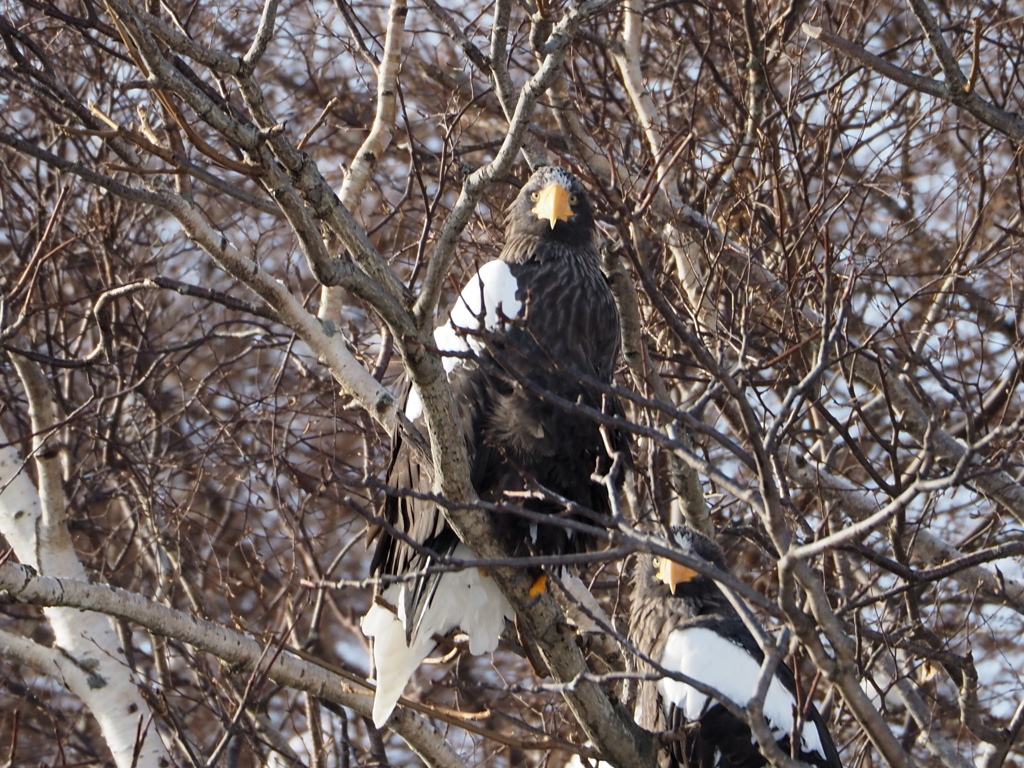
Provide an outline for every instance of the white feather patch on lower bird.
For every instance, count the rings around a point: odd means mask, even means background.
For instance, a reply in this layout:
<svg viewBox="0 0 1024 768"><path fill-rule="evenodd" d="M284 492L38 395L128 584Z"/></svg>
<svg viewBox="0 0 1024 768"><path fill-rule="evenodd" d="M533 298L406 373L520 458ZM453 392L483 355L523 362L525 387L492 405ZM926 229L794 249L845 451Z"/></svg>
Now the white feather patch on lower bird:
<svg viewBox="0 0 1024 768"><path fill-rule="evenodd" d="M454 304L447 322L435 329L434 336L435 345L442 354L442 362L447 373L451 373L461 358L443 355L446 352L482 352L485 346L483 339L463 333L467 331L498 330L505 326L502 318L513 319L518 317L524 305L516 296L518 283L507 263L499 259L485 264L467 283ZM422 401L414 388L407 401L405 414L411 421L422 414Z"/></svg>
<svg viewBox="0 0 1024 768"><path fill-rule="evenodd" d="M446 634L457 626L468 636L470 652L475 655L494 652L504 628L504 619L514 617L514 611L493 580L478 568L470 567L461 571L444 573L440 577L432 603L425 611L416 633L406 643L406 628L399 616L375 602L361 621L362 632L373 639L373 655L377 686L372 714L375 727L383 727L416 669L435 647L434 636ZM403 619L406 613L405 604L409 597L410 584L398 583L385 588L382 598L398 608ZM453 553L453 558L471 561L477 556L461 542Z"/></svg>
<svg viewBox="0 0 1024 768"><path fill-rule="evenodd" d="M703 626L674 630L667 639L660 661L661 667L683 674L716 690L741 707L745 707L754 693L760 674L760 664L741 646ZM776 676L770 683L763 707L764 715L775 736L780 739L793 730L795 699ZM699 720L709 703L707 695L680 681L663 678L658 682L658 691L662 698L663 707L667 710L670 703L682 710L688 722ZM825 755L817 729L812 722L804 722L802 730L802 751Z"/></svg>
<svg viewBox="0 0 1024 768"><path fill-rule="evenodd" d="M573 754L570 758L568 762L565 763L564 768L584 768L584 763L579 754ZM589 768L614 768L611 763L599 760L588 760L585 765ZM588 747L592 747L592 742L586 741L583 746Z"/></svg>

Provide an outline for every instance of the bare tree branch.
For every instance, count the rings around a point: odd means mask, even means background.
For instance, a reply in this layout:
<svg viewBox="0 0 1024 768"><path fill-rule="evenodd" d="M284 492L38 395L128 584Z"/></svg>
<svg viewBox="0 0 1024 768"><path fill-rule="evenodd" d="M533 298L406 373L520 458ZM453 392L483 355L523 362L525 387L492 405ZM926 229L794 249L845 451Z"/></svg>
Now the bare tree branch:
<svg viewBox="0 0 1024 768"><path fill-rule="evenodd" d="M225 661L254 670L266 666L266 646L241 633L149 601L139 595L114 588L72 580L41 577L21 565L0 565L0 587L10 598L39 605L70 607L95 611L135 622L161 635L175 638L215 655ZM311 663L297 658L287 651L273 656L270 664L260 671L271 679L295 687L352 709L365 716L370 714L373 695L357 692L352 686L353 680L343 678ZM402 709L389 725L430 765L439 768L462 768L463 764L435 729L414 713Z"/></svg>

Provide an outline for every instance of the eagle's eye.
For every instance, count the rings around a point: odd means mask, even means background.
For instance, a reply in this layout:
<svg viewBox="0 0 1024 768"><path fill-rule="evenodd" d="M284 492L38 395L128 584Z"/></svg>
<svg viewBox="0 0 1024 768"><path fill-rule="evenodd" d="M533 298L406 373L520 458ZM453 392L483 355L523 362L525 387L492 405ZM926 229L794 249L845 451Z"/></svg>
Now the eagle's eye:
<svg viewBox="0 0 1024 768"><path fill-rule="evenodd" d="M568 202L570 206L575 206L578 201L578 197L575 193L571 193L568 197Z"/></svg>
<svg viewBox="0 0 1024 768"><path fill-rule="evenodd" d="M530 197L531 201L536 202L539 200L540 195L539 191L535 191L531 193Z"/></svg>
<svg viewBox="0 0 1024 768"><path fill-rule="evenodd" d="M660 568L661 562L661 558L659 557L654 557L652 561L653 567L656 569Z"/></svg>

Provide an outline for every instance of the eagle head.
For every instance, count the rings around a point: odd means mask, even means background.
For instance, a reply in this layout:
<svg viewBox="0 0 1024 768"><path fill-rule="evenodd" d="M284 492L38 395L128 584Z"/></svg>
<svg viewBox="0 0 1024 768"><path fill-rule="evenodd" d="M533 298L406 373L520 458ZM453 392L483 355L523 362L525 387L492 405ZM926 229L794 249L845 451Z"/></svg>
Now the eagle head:
<svg viewBox="0 0 1024 768"><path fill-rule="evenodd" d="M570 244L591 245L594 235L594 224L593 211L586 191L578 179L567 170L554 166L544 166L537 170L526 183L509 209L507 232L508 237L533 235L544 240L554 240Z"/></svg>
<svg viewBox="0 0 1024 768"><path fill-rule="evenodd" d="M668 558L658 557L652 559L653 577L664 586L667 594L682 597L709 596L720 592L711 579L688 567L675 562ZM703 560L723 571L728 570L723 552L717 544L707 537L688 527L677 526L672 529L672 537L681 552Z"/></svg>

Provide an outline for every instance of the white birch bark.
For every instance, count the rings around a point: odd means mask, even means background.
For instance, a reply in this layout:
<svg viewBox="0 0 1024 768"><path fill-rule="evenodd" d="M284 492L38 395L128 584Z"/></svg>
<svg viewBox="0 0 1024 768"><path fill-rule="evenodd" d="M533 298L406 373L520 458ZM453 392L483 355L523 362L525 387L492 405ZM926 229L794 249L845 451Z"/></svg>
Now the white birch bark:
<svg viewBox="0 0 1024 768"><path fill-rule="evenodd" d="M348 674L338 674L287 651L275 655L269 665L266 644L244 633L174 609L122 589L70 580L35 576L20 565L0 564L0 593L7 592L14 600L41 606L63 605L76 607L58 609L80 613L78 607L89 608L144 626L160 636L171 637L213 655L247 672L263 667L269 679L283 685L306 691L349 708L362 715L370 716L373 698L364 679ZM428 720L406 707L400 707L388 725L432 768L465 768L465 764ZM61 660L49 656L44 648L39 651L14 640L5 648L6 636L0 632L0 656L10 656L41 670L54 670Z"/></svg>
<svg viewBox="0 0 1024 768"><path fill-rule="evenodd" d="M674 173L671 156L666 156L663 128L654 101L644 85L641 64L641 41L643 25L643 0L626 0L623 6L624 13L622 50L614 56L626 90L651 153L657 164L656 172L659 186L659 195L664 198L669 210L678 210L681 206L671 198L669 190ZM709 298L709 278L711 273L709 260L702 247L678 229L674 222L670 221L664 225L662 235L673 256L678 278L686 293L697 321L713 333L717 325L713 302Z"/></svg>
<svg viewBox="0 0 1024 768"><path fill-rule="evenodd" d="M369 133L353 159L339 194L342 205L355 215L358 203L377 163L391 143L397 111L397 92L402 46L405 39L405 25L408 14L407 0L392 0L390 7L383 52L378 70L377 105L375 117ZM336 321L340 320L344 296L341 288L325 286L321 292L321 303L318 315L320 319Z"/></svg>
<svg viewBox="0 0 1024 768"><path fill-rule="evenodd" d="M150 709L140 694L134 673L128 667L120 643L108 616L70 608L50 607L43 610L55 633L54 649L16 647L11 635L0 636L0 654L11 659L21 657L38 671L51 676L78 696L93 714L119 768L159 768L170 764L169 756L159 736ZM44 575L88 581L87 573L75 553L66 522L67 503L63 491L60 466L53 443L54 407L46 382L36 364L12 354L12 360L28 394L34 460L39 479L39 490L33 485L23 461L0 427L0 473L0 531L14 550L19 560Z"/></svg>

